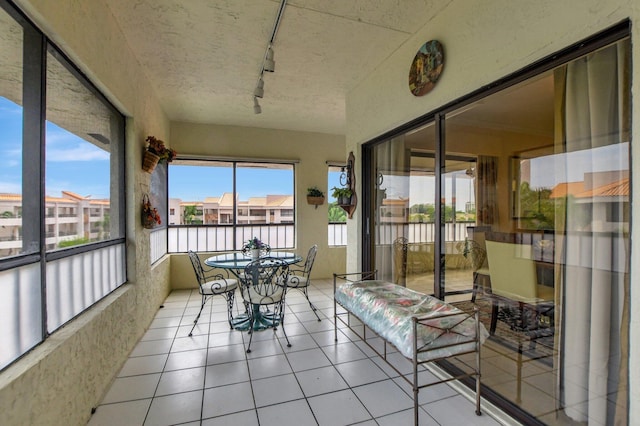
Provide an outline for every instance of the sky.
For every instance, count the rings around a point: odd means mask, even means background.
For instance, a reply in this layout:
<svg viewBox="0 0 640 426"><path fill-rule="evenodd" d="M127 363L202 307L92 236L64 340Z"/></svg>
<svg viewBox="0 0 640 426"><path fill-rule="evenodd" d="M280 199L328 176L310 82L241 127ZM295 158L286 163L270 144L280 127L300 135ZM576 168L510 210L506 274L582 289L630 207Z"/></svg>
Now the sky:
<svg viewBox="0 0 640 426"><path fill-rule="evenodd" d="M218 197L224 193L233 191L233 169L227 162L224 167L173 165L169 166L169 198L179 198L184 201L201 201L207 197ZM293 170L237 167L237 191L241 200L246 200L251 197L256 197L268 195L284 195L293 194Z"/></svg>
<svg viewBox="0 0 640 426"><path fill-rule="evenodd" d="M194 166L173 165L169 167L169 198L181 198L184 201L195 201L202 200L206 197L218 197L224 193L233 191L232 182L233 178L232 169L226 162L224 167ZM293 176L292 169L286 170L237 167L237 191L241 200L245 201L252 197L258 197L268 195L284 195L293 194ZM336 186L341 186L339 182L339 173L332 172L328 173L326 197L331 201L331 187ZM322 190L323 182L318 182L317 186Z"/></svg>
<svg viewBox="0 0 640 426"><path fill-rule="evenodd" d="M584 181L584 173L623 170L629 170L629 144L627 142L617 144L607 145L596 148L538 157L531 160L531 176L530 187L536 189L545 188L550 189L559 183L566 182L577 182Z"/></svg>
<svg viewBox="0 0 640 426"><path fill-rule="evenodd" d="M109 198L109 153L89 143L69 132L47 121L46 134L46 177L45 184L47 196L61 197L61 190L71 191L83 196L89 195L93 198ZM22 108L7 99L0 97L0 157L5 159L0 172L0 192L13 193L22 193Z"/></svg>

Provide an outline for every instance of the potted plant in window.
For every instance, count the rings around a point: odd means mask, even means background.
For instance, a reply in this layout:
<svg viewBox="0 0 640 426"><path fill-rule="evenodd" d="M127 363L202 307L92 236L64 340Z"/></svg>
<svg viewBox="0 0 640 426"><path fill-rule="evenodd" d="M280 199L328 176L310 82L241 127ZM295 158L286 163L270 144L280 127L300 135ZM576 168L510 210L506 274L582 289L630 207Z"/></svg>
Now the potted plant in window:
<svg viewBox="0 0 640 426"><path fill-rule="evenodd" d="M350 188L346 187L332 187L332 195L337 201L338 205L349 205L351 202L351 197L353 192Z"/></svg>
<svg viewBox="0 0 640 426"><path fill-rule="evenodd" d="M159 161L160 162L171 162L177 155L176 151L165 146L163 141L158 139L153 136L149 136L145 139L148 145L143 158L143 169L145 172L152 173Z"/></svg>
<svg viewBox="0 0 640 426"><path fill-rule="evenodd" d="M307 189L307 200L308 204L317 206L324 204L325 199L325 195L323 191L321 191L318 187L314 186Z"/></svg>

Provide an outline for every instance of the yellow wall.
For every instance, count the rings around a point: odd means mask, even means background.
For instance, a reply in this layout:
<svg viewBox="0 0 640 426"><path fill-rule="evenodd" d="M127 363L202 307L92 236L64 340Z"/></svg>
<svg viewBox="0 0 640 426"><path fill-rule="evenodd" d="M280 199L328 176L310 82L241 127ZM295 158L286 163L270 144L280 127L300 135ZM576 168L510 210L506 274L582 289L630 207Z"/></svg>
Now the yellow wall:
<svg viewBox="0 0 640 426"><path fill-rule="evenodd" d="M346 137L347 149L359 153L361 144L474 91L594 34L606 29L628 18L632 21L632 63L640 57L640 25L640 3L636 0L543 0L532 2L505 0L454 0L365 79L347 97L347 128ZM445 52L445 66L437 85L430 93L422 97L413 97L407 86L409 67L418 48L427 41L437 39L443 44ZM640 315L632 314L640 309L640 292L631 292L630 393L630 424L640 424ZM640 108L639 93L640 67L634 65L632 73L632 140L639 140ZM632 211L639 212L640 188L640 161L632 161ZM636 265L640 265L640 239L632 237L631 283L638 282ZM358 269L361 255L359 249L349 247L347 254L348 269ZM356 238L361 228L358 217L349 224L349 238ZM634 229L639 221L632 221ZM360 157L356 157L359 166Z"/></svg>

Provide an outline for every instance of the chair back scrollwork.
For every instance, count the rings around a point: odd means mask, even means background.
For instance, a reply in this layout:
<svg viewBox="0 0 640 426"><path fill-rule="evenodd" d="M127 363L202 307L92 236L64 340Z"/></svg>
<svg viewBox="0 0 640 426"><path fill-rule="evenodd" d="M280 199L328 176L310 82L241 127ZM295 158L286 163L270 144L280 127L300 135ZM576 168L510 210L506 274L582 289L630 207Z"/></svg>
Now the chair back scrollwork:
<svg viewBox="0 0 640 426"><path fill-rule="evenodd" d="M297 289L303 293L319 322L321 319L317 311L317 309L309 299L308 288L311 281L310 276L312 268L314 264L318 248L317 243L309 249L304 265L297 269L294 267L290 269L290 274L288 280L288 287Z"/></svg>
<svg viewBox="0 0 640 426"><path fill-rule="evenodd" d="M202 286L205 282L205 273L203 267L199 258L197 254L193 251L189 251L188 254L194 270L199 286Z"/></svg>
<svg viewBox="0 0 640 426"><path fill-rule="evenodd" d="M289 270L288 264L282 260L275 258L265 257L251 262L245 268L244 277L242 281L242 295L244 300L253 304L264 305L284 302L284 296L286 292Z"/></svg>
<svg viewBox="0 0 640 426"><path fill-rule="evenodd" d="M284 330L285 296L286 296L289 268L286 262L278 258L265 257L253 261L245 267L243 277L241 281L241 293L249 323L249 331L250 337L246 352L251 353L251 345L255 327L265 323L275 331L280 326L287 341L287 346L292 347Z"/></svg>

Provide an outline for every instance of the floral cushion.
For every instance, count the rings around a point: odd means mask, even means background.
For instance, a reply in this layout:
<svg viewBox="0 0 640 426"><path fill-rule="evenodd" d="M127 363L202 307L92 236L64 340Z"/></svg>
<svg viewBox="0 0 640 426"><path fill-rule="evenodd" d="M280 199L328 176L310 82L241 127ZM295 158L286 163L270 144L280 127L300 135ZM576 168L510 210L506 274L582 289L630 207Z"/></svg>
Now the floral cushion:
<svg viewBox="0 0 640 426"><path fill-rule="evenodd" d="M348 282L336 289L335 300L360 319L370 328L383 338L394 345L405 357L413 358L413 333L412 316L422 319L417 329L418 333L417 345L419 350L428 349L417 356L420 361L427 361L475 350L475 342L471 341L476 335L476 324L474 316L464 312L453 306L438 299L395 284L377 280ZM481 343L489 334L481 323ZM460 313L456 315L437 318L442 315ZM457 346L446 347L453 344Z"/></svg>

